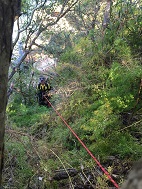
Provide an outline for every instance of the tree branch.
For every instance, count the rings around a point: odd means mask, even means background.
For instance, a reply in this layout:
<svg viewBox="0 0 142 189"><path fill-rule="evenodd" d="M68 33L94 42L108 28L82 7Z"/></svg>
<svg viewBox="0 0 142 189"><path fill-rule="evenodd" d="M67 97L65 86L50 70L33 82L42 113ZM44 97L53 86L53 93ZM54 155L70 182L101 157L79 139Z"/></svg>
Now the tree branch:
<svg viewBox="0 0 142 189"><path fill-rule="evenodd" d="M26 44L28 44L29 40L31 40L31 41L28 46L27 45L25 50L25 51L21 57L18 61L17 66L13 68L12 72L10 74L8 79L11 80L14 75L17 71L24 60L30 52L32 48L32 47L35 43L36 39L40 36L40 34L44 31L49 27L54 25L57 24L58 21L69 12L74 5L79 1L77 0L71 2L73 3L65 10L64 10L67 4L67 1L65 1L59 14L55 21L53 21L44 25L43 22L41 22L38 28L38 30L33 39L29 38L31 37L30 34L28 35L26 40ZM30 19L30 21L24 29L18 31L18 35L19 37L20 33L27 29L30 25L33 18L34 13L35 11L43 6L43 4L37 7L32 11L32 15Z"/></svg>

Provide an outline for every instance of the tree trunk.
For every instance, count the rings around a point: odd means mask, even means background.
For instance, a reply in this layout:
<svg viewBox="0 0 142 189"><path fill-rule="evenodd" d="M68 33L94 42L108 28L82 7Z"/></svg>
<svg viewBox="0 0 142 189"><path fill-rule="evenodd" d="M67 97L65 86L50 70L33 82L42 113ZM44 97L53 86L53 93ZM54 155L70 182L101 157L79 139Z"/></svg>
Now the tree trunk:
<svg viewBox="0 0 142 189"><path fill-rule="evenodd" d="M104 31L106 29L110 21L110 14L111 10L112 0L107 0L107 4L105 9L103 22L102 24L103 28Z"/></svg>
<svg viewBox="0 0 142 189"><path fill-rule="evenodd" d="M142 159L138 160L140 161L135 162L133 166L131 171L130 172L126 181L125 181L120 189L142 189Z"/></svg>
<svg viewBox="0 0 142 189"><path fill-rule="evenodd" d="M5 123L5 113L7 101L7 92L8 76L8 72L11 59L12 49L12 37L14 18L14 5L16 1L14 0L1 0L0 3L0 189L2 186L2 177L3 161L4 147L4 143Z"/></svg>

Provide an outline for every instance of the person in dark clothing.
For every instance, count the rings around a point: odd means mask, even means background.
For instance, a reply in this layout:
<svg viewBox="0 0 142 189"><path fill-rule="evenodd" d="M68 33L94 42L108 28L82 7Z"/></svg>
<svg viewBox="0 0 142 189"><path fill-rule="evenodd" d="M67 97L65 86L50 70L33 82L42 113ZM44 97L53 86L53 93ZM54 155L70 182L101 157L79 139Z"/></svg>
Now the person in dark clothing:
<svg viewBox="0 0 142 189"><path fill-rule="evenodd" d="M49 98L49 92L51 89L51 87L49 83L47 83L45 78L43 77L41 77L40 80L40 82L37 87L37 91L38 101L39 105L47 105L48 106L49 105L46 99L45 100L45 96L48 100Z"/></svg>

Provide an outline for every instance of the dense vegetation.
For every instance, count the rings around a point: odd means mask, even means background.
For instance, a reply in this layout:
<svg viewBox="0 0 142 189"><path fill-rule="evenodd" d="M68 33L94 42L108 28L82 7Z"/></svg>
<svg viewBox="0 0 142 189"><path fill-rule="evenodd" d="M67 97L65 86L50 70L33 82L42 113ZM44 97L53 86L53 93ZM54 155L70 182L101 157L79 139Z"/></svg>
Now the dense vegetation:
<svg viewBox="0 0 142 189"><path fill-rule="evenodd" d="M51 101L56 108L81 139L112 175L117 175L116 180L121 185L133 162L142 156L141 140L142 134L142 64L141 60L142 52L142 15L140 2L118 1L111 8L111 15L109 24L105 29L95 26L92 28L86 28L87 32L68 33L66 31L53 34L48 47L44 44L45 53L58 57L58 63L56 69L56 74L47 73L50 79L51 84L54 88L53 95ZM95 172L95 163L56 114L52 108L38 107L36 100L36 91L34 82L38 80L39 71L34 70L35 74L31 76L31 69L36 69L30 66L27 71L19 70L15 76L15 91L11 96L7 108L6 147L5 145L6 156L4 174L4 182L6 187L17 188L66 188L70 187L74 188L85 187L86 183L93 188L109 188L110 184L105 176ZM77 170L81 174L75 177L59 181L55 180L56 170L64 169L67 173L69 168ZM92 1L86 1L84 0L82 4L75 7L76 18L80 21L79 29L83 27L83 22L80 20L82 16L81 11L85 13L91 6ZM74 16L69 14L65 17L77 28L74 21ZM50 34L43 33L43 40ZM94 177L89 180L88 173ZM89 19L84 21L89 24ZM91 14L91 8L89 13Z"/></svg>

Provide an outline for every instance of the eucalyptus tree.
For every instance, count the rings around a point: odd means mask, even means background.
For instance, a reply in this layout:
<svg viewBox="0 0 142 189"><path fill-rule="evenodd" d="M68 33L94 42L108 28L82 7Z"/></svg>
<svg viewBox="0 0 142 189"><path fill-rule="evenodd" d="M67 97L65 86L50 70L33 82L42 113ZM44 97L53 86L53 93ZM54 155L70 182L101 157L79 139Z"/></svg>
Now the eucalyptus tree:
<svg viewBox="0 0 142 189"><path fill-rule="evenodd" d="M8 81L12 78L19 68L23 61L29 53L33 50L33 46L35 45L36 41L42 33L43 31L50 30L52 26L56 25L60 19L66 15L79 0L58 1L58 0L51 1L45 0L22 0L23 13L19 15L19 10L21 1L17 0L0 0L0 28L1 26L0 35L0 77L1 81L0 88L0 187L1 187L3 163L4 145L5 123L5 113L7 102L7 89ZM12 68L10 73L9 69L11 65L11 56L15 49L16 45L19 40L23 42L23 54L17 59L15 64L10 68ZM13 29L14 21L17 26L17 32L13 39L12 38ZM55 11L57 14L55 15ZM17 15L18 12L18 17Z"/></svg>
<svg viewBox="0 0 142 189"><path fill-rule="evenodd" d="M1 79L0 88L0 187L1 189L2 181L2 174L3 162L4 146L4 142L5 124L5 113L7 101L7 90L8 76L8 72L11 59L12 51L12 36L14 20L17 14L18 6L18 1L10 0L1 0L0 3L0 29L1 27L0 34L0 81Z"/></svg>
<svg viewBox="0 0 142 189"><path fill-rule="evenodd" d="M112 1L110 0L105 1L103 0L81 0L83 1L79 1L79 3L75 6L74 11L70 12L71 13L67 15L67 17L75 28L82 33L82 34L87 35L91 32L95 30L95 32L98 31L98 34L102 32L107 26L109 23L111 12Z"/></svg>
<svg viewBox="0 0 142 189"><path fill-rule="evenodd" d="M14 26L13 45L13 55L10 67L9 77L9 81L17 85L19 80L14 75L20 71L21 73L21 68L23 67L23 63L28 62L28 67L32 67L37 59L35 58L37 54L37 56L41 56L40 52L41 54L45 49L44 53L49 55L48 56L52 55L52 57L57 57L61 53L64 46L63 33L60 29L62 26L65 19L65 15L69 13L78 2L79 0L60 1L58 0L54 1L42 0L22 0L22 15L15 22ZM28 78L26 82L27 90L24 92L29 91L29 84L34 77L30 77L31 73ZM61 42L57 44L51 39L55 39L54 34L62 37L59 37ZM20 53L17 57L17 48L19 48L17 44L21 44ZM9 87L9 91L8 96L12 95L13 88ZM31 56L32 62L28 61ZM63 34L58 34L61 32ZM9 86L14 86L13 84L11 85ZM31 88L33 87L31 84Z"/></svg>
<svg viewBox="0 0 142 189"><path fill-rule="evenodd" d="M12 69L11 73L9 73L9 81L17 71L20 66L29 53L34 49L33 47L40 45L38 39L40 39L41 34L45 31L49 33L49 38L50 36L52 32L52 27L56 25L78 2L78 0L71 0L65 1L67 0L61 1L57 0L53 1L43 0L35 0L37 1L31 0L26 0L28 1L24 1L24 8L23 13L20 18L16 20L17 28L17 33L15 36L13 43L13 49L19 40L21 40L23 44L23 53L18 60L18 62L16 59L16 65L13 66ZM49 39L48 37L46 40L47 44Z"/></svg>

